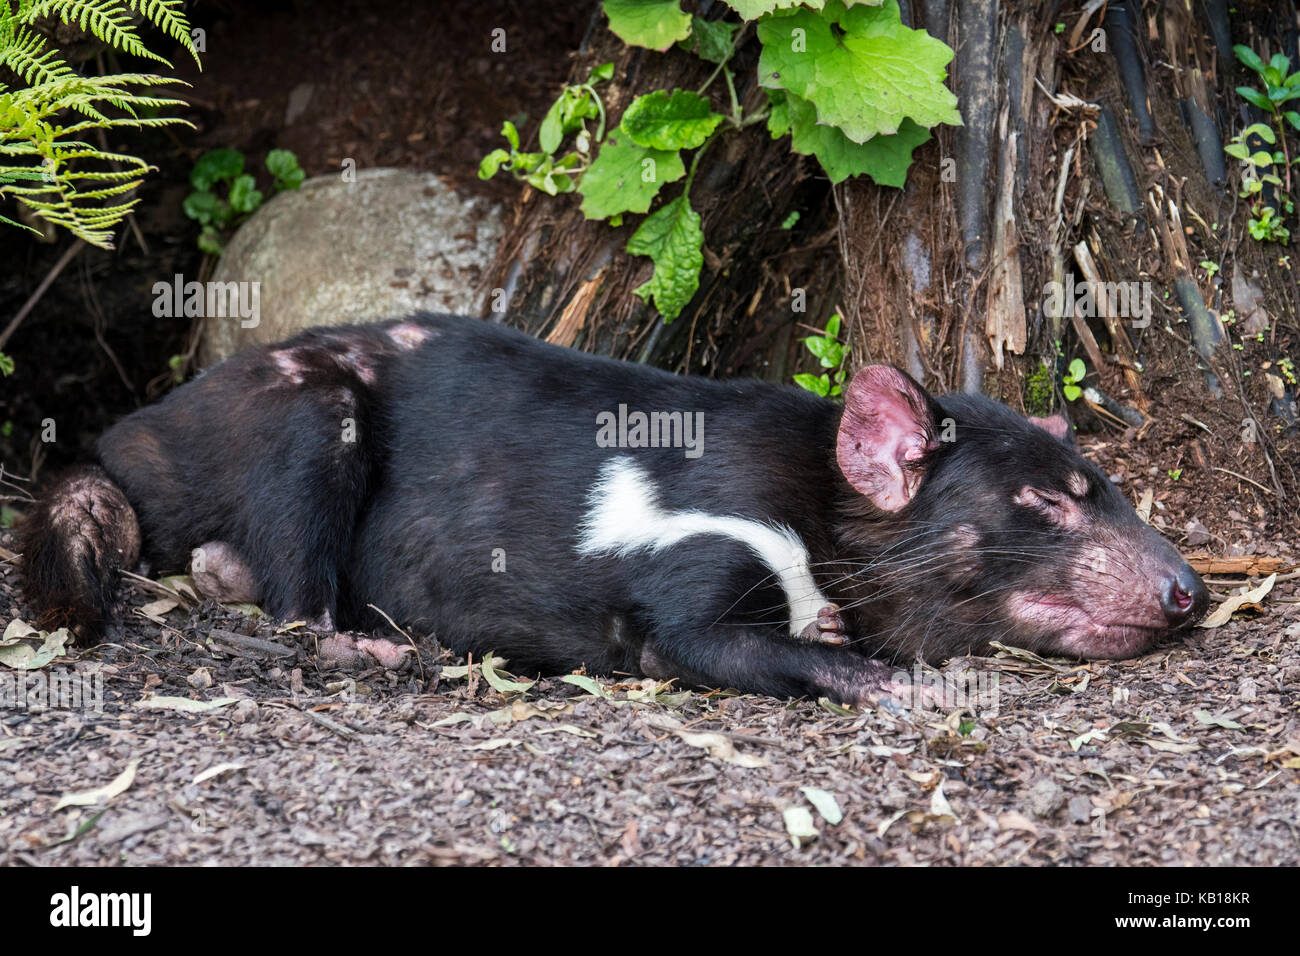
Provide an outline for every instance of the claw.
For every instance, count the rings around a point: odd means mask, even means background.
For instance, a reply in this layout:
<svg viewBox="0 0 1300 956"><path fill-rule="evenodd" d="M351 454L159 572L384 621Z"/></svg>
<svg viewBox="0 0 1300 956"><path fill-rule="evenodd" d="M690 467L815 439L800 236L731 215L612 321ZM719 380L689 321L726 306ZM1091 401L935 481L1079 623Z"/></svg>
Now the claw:
<svg viewBox="0 0 1300 956"><path fill-rule="evenodd" d="M833 603L825 606L818 613L817 620L806 626L800 634L800 638L805 641L835 646L841 646L847 643L849 639L846 627L839 615L840 608Z"/></svg>

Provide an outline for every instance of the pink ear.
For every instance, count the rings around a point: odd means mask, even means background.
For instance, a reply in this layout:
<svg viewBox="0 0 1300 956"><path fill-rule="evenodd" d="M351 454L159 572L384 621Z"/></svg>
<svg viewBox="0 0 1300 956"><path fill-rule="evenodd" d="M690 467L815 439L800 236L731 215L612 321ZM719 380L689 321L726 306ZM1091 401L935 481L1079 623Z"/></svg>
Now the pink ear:
<svg viewBox="0 0 1300 956"><path fill-rule="evenodd" d="M841 471L852 487L867 497L880 509L891 512L900 510L912 499L924 474L920 462L939 445L934 437L935 425L928 396L922 388L903 372L888 366L870 366L855 375L845 393L844 408L837 439L837 460Z"/></svg>
<svg viewBox="0 0 1300 956"><path fill-rule="evenodd" d="M1046 417L1031 416L1027 418L1030 423L1046 431L1054 437L1072 446L1075 442L1073 430L1067 417L1061 413Z"/></svg>

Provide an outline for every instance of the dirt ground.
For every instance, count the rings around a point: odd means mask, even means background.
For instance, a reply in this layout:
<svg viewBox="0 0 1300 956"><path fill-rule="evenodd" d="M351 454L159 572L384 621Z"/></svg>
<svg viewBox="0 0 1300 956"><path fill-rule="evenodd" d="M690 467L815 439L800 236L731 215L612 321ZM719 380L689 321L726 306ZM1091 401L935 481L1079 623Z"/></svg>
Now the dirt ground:
<svg viewBox="0 0 1300 956"><path fill-rule="evenodd" d="M944 710L903 706L890 697L859 714L819 702L685 692L649 682L574 684L550 677L514 693L507 665L483 672L426 645L419 666L401 674L322 669L315 638L209 604L165 613L160 626L131 611L124 636L53 666L102 679L102 712L35 706L0 709L0 864L663 864L1300 864L1300 591L1294 578L1276 585L1261 615L1190 635L1136 661L1085 663L1011 656L950 662L947 675L972 667L987 693ZM14 563L0 560L0 609L19 614ZM115 785L121 794L59 809L66 796ZM207 703L199 714L165 710L178 698ZM132 589L127 605L136 609L158 596Z"/></svg>

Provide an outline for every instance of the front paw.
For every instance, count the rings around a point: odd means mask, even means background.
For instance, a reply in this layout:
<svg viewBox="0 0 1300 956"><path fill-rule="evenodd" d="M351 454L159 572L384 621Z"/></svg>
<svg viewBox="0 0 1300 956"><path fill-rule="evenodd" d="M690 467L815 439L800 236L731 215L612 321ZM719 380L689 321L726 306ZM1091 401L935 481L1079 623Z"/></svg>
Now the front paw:
<svg viewBox="0 0 1300 956"><path fill-rule="evenodd" d="M833 646L844 646L849 640L847 629L840 616L840 608L833 603L825 606L818 613L817 619L806 626L800 633L799 639L811 643L818 643Z"/></svg>

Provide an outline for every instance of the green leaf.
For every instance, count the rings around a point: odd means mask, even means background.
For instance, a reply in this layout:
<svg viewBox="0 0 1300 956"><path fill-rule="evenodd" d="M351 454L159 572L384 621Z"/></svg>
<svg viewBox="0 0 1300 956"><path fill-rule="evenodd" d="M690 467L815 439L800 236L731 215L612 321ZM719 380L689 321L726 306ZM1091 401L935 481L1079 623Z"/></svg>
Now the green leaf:
<svg viewBox="0 0 1300 956"><path fill-rule="evenodd" d="M633 292L644 300L651 301L667 322L676 318L698 289L700 272L703 264L703 236L700 226L700 216L691 208L687 195L672 200L644 220L627 244L627 251L632 254L649 256L655 262L652 278Z"/></svg>
<svg viewBox="0 0 1300 956"><path fill-rule="evenodd" d="M513 150L518 150L520 145L520 139L515 125L508 120L503 123L501 134L506 138Z"/></svg>
<svg viewBox="0 0 1300 956"><path fill-rule="evenodd" d="M256 209L262 202L263 194L255 188L256 184L253 176L245 174L236 178L231 185L229 201L232 209L238 213L249 213Z"/></svg>
<svg viewBox="0 0 1300 956"><path fill-rule="evenodd" d="M818 376L807 373L800 373L792 377L795 383L806 390L823 397L827 397L830 390L830 384L829 377L825 374Z"/></svg>
<svg viewBox="0 0 1300 956"><path fill-rule="evenodd" d="M207 190L191 192L183 201L182 206L186 215L202 224L211 223L217 216L221 202L215 194Z"/></svg>
<svg viewBox="0 0 1300 956"><path fill-rule="evenodd" d="M542 151L546 153L554 153L559 147L563 138L562 114L564 107L564 98L562 97L554 102L543 119L539 132L539 141Z"/></svg>
<svg viewBox="0 0 1300 956"><path fill-rule="evenodd" d="M1252 135L1257 135L1266 142L1271 145L1276 143L1276 137L1271 127L1263 123L1253 123L1241 132L1242 138Z"/></svg>
<svg viewBox="0 0 1300 956"><path fill-rule="evenodd" d="M684 39L689 35L691 24L690 16L682 11L678 0L604 0L602 6L609 20L610 30L630 45L665 51L674 43Z"/></svg>
<svg viewBox="0 0 1300 956"><path fill-rule="evenodd" d="M1082 381L1086 374L1086 367L1084 363L1080 358L1073 359L1068 367L1066 380L1075 383Z"/></svg>
<svg viewBox="0 0 1300 956"><path fill-rule="evenodd" d="M753 20L779 9L787 9L797 6L804 6L818 10L822 9L824 0L727 0L728 4L747 21Z"/></svg>
<svg viewBox="0 0 1300 956"><path fill-rule="evenodd" d="M209 255L220 256L224 251L224 242L219 231L213 226L205 225L197 242L199 249Z"/></svg>
<svg viewBox="0 0 1300 956"><path fill-rule="evenodd" d="M722 116L712 111L707 99L692 91L675 90L670 94L663 89L636 98L627 108L622 119L621 128L638 145L659 150L691 149L701 145L722 120Z"/></svg>
<svg viewBox="0 0 1300 956"><path fill-rule="evenodd" d="M1268 98L1252 88L1243 86L1235 89L1239 95L1257 107L1267 112L1271 113L1274 109L1273 105Z"/></svg>
<svg viewBox="0 0 1300 956"><path fill-rule="evenodd" d="M1224 149L1226 154L1243 161L1247 161L1249 154L1249 150L1245 143L1237 141L1233 141L1226 145Z"/></svg>
<svg viewBox="0 0 1300 956"><path fill-rule="evenodd" d="M582 212L589 219L602 219L625 212L647 213L654 198L664 184L682 178L686 173L678 152L651 149L635 144L621 127L609 134L591 166L583 176L579 188L583 197Z"/></svg>
<svg viewBox="0 0 1300 956"><path fill-rule="evenodd" d="M803 341L810 352L821 361L822 366L826 368L833 368L841 363L843 356L843 346L832 338L826 337L806 337Z"/></svg>
<svg viewBox="0 0 1300 956"><path fill-rule="evenodd" d="M758 22L758 34L763 46L759 65L760 83L768 88L788 90L812 104L821 123L839 127L850 140L860 144L877 135L897 133L905 117L926 128L942 123L961 125L955 97L943 84L954 51L922 31L902 26L896 0L886 0L879 8L856 5L846 10L841 0L829 0L823 14L802 8L787 15L767 17Z"/></svg>
<svg viewBox="0 0 1300 956"><path fill-rule="evenodd" d="M840 331L842 322L842 318L838 312L833 314L827 322L825 329L825 335L830 338L838 338Z"/></svg>
<svg viewBox="0 0 1300 956"><path fill-rule="evenodd" d="M507 162L510 158L509 153L503 149L495 149L484 157L480 163L478 177L484 180L492 178L498 171L503 163Z"/></svg>
<svg viewBox="0 0 1300 956"><path fill-rule="evenodd" d="M1078 399L1083 392L1078 386L1071 384L1064 384L1063 391L1065 397L1068 401L1072 402Z"/></svg>
<svg viewBox="0 0 1300 956"><path fill-rule="evenodd" d="M1288 111L1283 114L1285 118L1296 130L1300 131L1300 112L1294 111Z"/></svg>
<svg viewBox="0 0 1300 956"><path fill-rule="evenodd" d="M608 62L594 67L589 74L587 81L589 84L593 84L611 79L614 71L614 62Z"/></svg>
<svg viewBox="0 0 1300 956"><path fill-rule="evenodd" d="M778 91L770 94L773 98L768 124L769 131L775 139L790 132L792 149L800 155L814 155L833 184L853 176L868 175L879 185L901 188L904 184L914 149L930 139L930 131L905 118L896 134L875 136L864 143L854 143L837 127L817 124L817 113L812 104L793 94Z"/></svg>
<svg viewBox="0 0 1300 956"><path fill-rule="evenodd" d="M731 53L734 40L733 36L738 24L721 21L708 21L693 15L691 19L691 33L687 38L679 43L680 47L695 54L706 61L719 64L727 60Z"/></svg>
<svg viewBox="0 0 1300 956"><path fill-rule="evenodd" d="M236 149L213 149L199 159L190 175L191 185L197 190L209 190L216 182L224 180L233 180L244 171L244 155Z"/></svg>
<svg viewBox="0 0 1300 956"><path fill-rule="evenodd" d="M266 159L266 167L273 175L279 188L286 189L297 189L305 179L305 173L292 151L283 149L275 149L268 152Z"/></svg>
<svg viewBox="0 0 1300 956"><path fill-rule="evenodd" d="M1261 59L1253 50L1246 46L1238 44L1233 46L1233 50L1239 61L1255 72L1260 73L1263 71L1263 64Z"/></svg>

